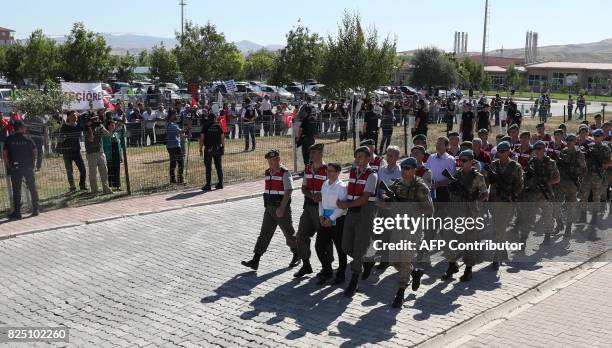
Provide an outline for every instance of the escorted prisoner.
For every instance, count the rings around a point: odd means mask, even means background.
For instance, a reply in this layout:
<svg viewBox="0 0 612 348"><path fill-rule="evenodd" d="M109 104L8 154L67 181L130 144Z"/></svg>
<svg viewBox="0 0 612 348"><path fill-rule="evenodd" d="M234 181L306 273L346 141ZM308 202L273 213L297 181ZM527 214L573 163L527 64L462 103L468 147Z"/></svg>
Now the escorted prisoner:
<svg viewBox="0 0 612 348"><path fill-rule="evenodd" d="M302 262L302 267L293 276L297 278L313 272L310 262L311 251L310 250L310 243L311 239L320 228L319 213L319 204L321 201L321 189L327 177L327 166L323 161L324 145L321 143L310 145L310 164L306 165L301 190L304 195L304 199L303 212L300 218L297 234L297 248L298 254Z"/></svg>
<svg viewBox="0 0 612 348"><path fill-rule="evenodd" d="M429 189L423 180L416 175L417 161L415 157L410 157L401 162L401 177L395 181L389 188L394 198L383 196L387 200L392 200L398 202L390 209L394 215L405 213L406 209L416 216L431 216L433 213L433 204ZM415 291L419 288L421 278L425 272L421 269L415 267L416 250L402 250L400 251L392 251L389 255L389 260L399 272L399 287L392 305L395 308L401 308L404 302L404 297L405 291L411 276L412 278L412 290ZM391 243L395 243L407 241L414 242L418 245L423 236L423 231L419 230L414 233L397 230L391 233ZM415 203L414 205L398 204L397 203Z"/></svg>
<svg viewBox="0 0 612 348"><path fill-rule="evenodd" d="M369 259L364 264L364 259L370 248L373 231L373 220L376 216L376 192L378 179L377 174L369 165L371 154L370 149L364 145L354 150L355 166L351 168L347 190L347 202L338 201L337 206L341 209L348 209L343 232L342 246L347 255L351 256L352 260L351 264L352 276L349 284L345 290L345 296L353 296L357 290L357 286L360 274L363 274L363 279L368 278L374 263Z"/></svg>
<svg viewBox="0 0 612 348"><path fill-rule="evenodd" d="M296 267L299 263L299 258L296 249L296 244L295 231L292 224L292 219L290 203L291 203L291 195L293 188L293 182L291 174L288 169L281 165L281 160L279 150L273 149L264 154L269 167L265 172L264 193L263 192L264 206L264 214L260 234L255 245L253 258L248 261L241 261L242 265L257 270L261 256L266 252L277 226L281 229L285 237L287 246L289 247L293 255L288 267Z"/></svg>

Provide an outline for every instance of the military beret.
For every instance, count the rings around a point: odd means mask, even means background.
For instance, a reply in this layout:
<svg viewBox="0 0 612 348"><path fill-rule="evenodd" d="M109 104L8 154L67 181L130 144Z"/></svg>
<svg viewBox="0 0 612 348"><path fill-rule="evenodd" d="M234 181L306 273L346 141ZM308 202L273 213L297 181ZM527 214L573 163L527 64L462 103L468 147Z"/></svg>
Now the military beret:
<svg viewBox="0 0 612 348"><path fill-rule="evenodd" d="M598 119L602 117L602 115L600 114L596 114L594 117L594 119Z"/></svg>
<svg viewBox="0 0 612 348"><path fill-rule="evenodd" d="M466 147L472 149L473 145L472 142L468 141L463 141L460 145L460 147Z"/></svg>
<svg viewBox="0 0 612 348"><path fill-rule="evenodd" d="M546 143L544 141L540 140L536 141L533 145L533 147L534 149L541 146L542 147L546 147Z"/></svg>
<svg viewBox="0 0 612 348"><path fill-rule="evenodd" d="M586 131L588 132L589 128L588 126L584 125L580 125L578 129L579 132Z"/></svg>
<svg viewBox="0 0 612 348"><path fill-rule="evenodd" d="M554 130L553 134L555 135L558 134L563 134L564 130L562 129L558 129Z"/></svg>
<svg viewBox="0 0 612 348"><path fill-rule="evenodd" d="M426 142L427 141L427 137L423 134L418 134L414 136L412 140L413 140L413 142L417 141L418 140L424 141Z"/></svg>
<svg viewBox="0 0 612 348"><path fill-rule="evenodd" d="M359 145L362 146L374 146L375 144L374 140L372 139L366 139L362 141L361 141Z"/></svg>
<svg viewBox="0 0 612 348"><path fill-rule="evenodd" d="M409 157L405 159L400 163L401 168L402 167L409 167L416 168L417 166L417 160L413 157Z"/></svg>
<svg viewBox="0 0 612 348"><path fill-rule="evenodd" d="M459 137L459 133L457 132L450 132L448 135L449 138L454 136Z"/></svg>
<svg viewBox="0 0 612 348"><path fill-rule="evenodd" d="M423 155L424 153L425 155L426 151L424 147L420 145L417 145L413 147L412 150L416 150L415 149L422 152Z"/></svg>
<svg viewBox="0 0 612 348"><path fill-rule="evenodd" d="M359 146L354 152L355 156L356 155L361 152L367 154L369 156L371 156L371 152L369 148L366 146Z"/></svg>
<svg viewBox="0 0 612 348"><path fill-rule="evenodd" d="M318 151L323 151L324 149L324 144L322 143L315 143L309 147L309 151L317 150Z"/></svg>
<svg viewBox="0 0 612 348"><path fill-rule="evenodd" d="M604 135L604 131L600 128L597 129L592 132L593 136L598 137L599 137Z"/></svg>
<svg viewBox="0 0 612 348"><path fill-rule="evenodd" d="M483 128L479 130L478 131L479 136L481 134L487 134L489 133L488 129L484 128Z"/></svg>
<svg viewBox="0 0 612 348"><path fill-rule="evenodd" d="M584 120L579 123L581 124L589 126L587 125L589 125L589 121L588 120Z"/></svg>
<svg viewBox="0 0 612 348"><path fill-rule="evenodd" d="M567 141L576 141L577 139L576 135L572 133L571 133L567 135L565 139Z"/></svg>
<svg viewBox="0 0 612 348"><path fill-rule="evenodd" d="M471 150L463 150L459 155L459 157L460 159L465 158L473 159L474 157L473 151Z"/></svg>
<svg viewBox="0 0 612 348"><path fill-rule="evenodd" d="M536 125L536 130L537 128L541 128L545 127L544 123L540 123Z"/></svg>
<svg viewBox="0 0 612 348"><path fill-rule="evenodd" d="M510 144L512 140L513 139L509 136L505 136L501 138L500 141L501 142L505 141L509 143Z"/></svg>
<svg viewBox="0 0 612 348"><path fill-rule="evenodd" d="M499 143L496 148L497 148L498 151L510 150L511 147L509 142L507 141L503 141Z"/></svg>
<svg viewBox="0 0 612 348"><path fill-rule="evenodd" d="M271 149L265 154L265 158L267 159L276 158L274 157L279 157L280 155L279 151L276 149Z"/></svg>
<svg viewBox="0 0 612 348"><path fill-rule="evenodd" d="M516 124L512 124L508 129L510 130L515 129L519 129L518 125Z"/></svg>

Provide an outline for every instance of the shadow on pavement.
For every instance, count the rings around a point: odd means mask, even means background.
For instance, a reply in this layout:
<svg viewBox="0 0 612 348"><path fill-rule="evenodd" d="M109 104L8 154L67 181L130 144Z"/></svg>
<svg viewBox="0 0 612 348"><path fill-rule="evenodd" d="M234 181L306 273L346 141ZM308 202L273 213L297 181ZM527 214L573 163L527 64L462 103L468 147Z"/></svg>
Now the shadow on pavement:
<svg viewBox="0 0 612 348"><path fill-rule="evenodd" d="M221 285L221 286L214 290L215 295L205 297L200 300L201 303L211 303L219 300L223 298L235 298L243 296L247 296L251 294L251 289L252 289L270 279L285 272L288 269L281 269L259 276L258 277L255 271L249 271L236 275L232 278Z"/></svg>

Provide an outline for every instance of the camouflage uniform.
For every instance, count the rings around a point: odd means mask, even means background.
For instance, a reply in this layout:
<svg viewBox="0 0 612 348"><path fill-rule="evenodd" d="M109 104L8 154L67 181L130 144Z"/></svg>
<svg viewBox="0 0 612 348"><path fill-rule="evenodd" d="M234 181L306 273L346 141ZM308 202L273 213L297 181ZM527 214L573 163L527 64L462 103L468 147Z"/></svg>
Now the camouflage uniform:
<svg viewBox="0 0 612 348"><path fill-rule="evenodd" d="M478 206L479 195L487 191L485 177L473 166L469 172L464 171L463 168L459 168L454 175L456 182L449 184L449 190L451 194L451 208L448 215L452 217L471 217L475 218L483 215ZM478 251L453 251L446 248L445 253L446 258L451 262L456 262L461 256L466 266L473 266L476 262L478 255ZM443 230L447 244L452 240L456 240L460 243L467 243L477 241L479 237L478 232L474 230L466 231L460 234L452 230Z"/></svg>
<svg viewBox="0 0 612 348"><path fill-rule="evenodd" d="M571 226L575 219L577 196L578 190L580 186L580 179L586 170L585 156L576 146L574 149L566 148L561 151L557 164L560 175L560 182L553 186L555 201L554 212L555 218L561 218L561 203L566 202L566 229L571 230Z"/></svg>
<svg viewBox="0 0 612 348"><path fill-rule="evenodd" d="M544 155L543 160L538 160L537 157L532 157L527 164L525 171L524 183L525 187L519 200L523 203L519 208L519 237L521 242L526 242L531 227L535 220L536 211L541 210L541 218L539 221L542 225L542 229L545 233L549 233L553 226L552 213L552 207L553 195L552 188L547 184L552 178L559 177L559 173L555 161Z"/></svg>
<svg viewBox="0 0 612 348"><path fill-rule="evenodd" d="M508 163L504 164L499 160L493 161L485 173L490 184L489 205L491 209L493 231L495 242L503 242L507 240L506 234L506 230L512 219L515 208L514 204L517 194L521 192L523 187L523 170L519 163L509 158ZM507 251L506 250L496 251L493 257L493 261L499 262L507 260L508 256Z"/></svg>
<svg viewBox="0 0 612 348"><path fill-rule="evenodd" d="M600 207L599 200L602 195L605 194L606 185L606 171L600 167L611 158L611 151L609 145L602 143L601 144L593 143L586 146L586 150L587 174L584 179L580 192L580 206L582 210L586 209L589 193L592 191L593 202L592 207L592 214L598 214Z"/></svg>
<svg viewBox="0 0 612 348"><path fill-rule="evenodd" d="M392 215L409 213L414 216L419 216L423 214L426 216L431 216L433 212L433 203L431 198L429 189L423 180L419 177L415 176L412 182L408 183L402 178L397 179L389 188L393 191L398 202L410 202L421 203L416 206L411 205L407 206L400 205L396 205L391 209ZM410 278L410 274L412 270L412 263L416 255L416 250L404 250L392 252L389 260L399 272L399 284L401 289L406 288ZM418 246L423 236L423 231L418 230L413 235L404 230L400 231L393 231L390 241L392 243L396 243L404 240L416 242Z"/></svg>

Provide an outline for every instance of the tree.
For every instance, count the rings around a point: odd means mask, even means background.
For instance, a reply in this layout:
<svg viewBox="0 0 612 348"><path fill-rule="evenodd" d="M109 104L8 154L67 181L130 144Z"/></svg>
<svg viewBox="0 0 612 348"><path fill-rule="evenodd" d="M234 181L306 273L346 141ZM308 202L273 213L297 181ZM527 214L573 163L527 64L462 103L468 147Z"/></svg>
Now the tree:
<svg viewBox="0 0 612 348"><path fill-rule="evenodd" d="M144 51L139 52L138 57L137 55L136 62L137 66L144 66L146 67L150 66L151 63L150 59L151 57L148 51L146 50L142 50Z"/></svg>
<svg viewBox="0 0 612 348"><path fill-rule="evenodd" d="M469 88L475 89L479 89L483 80L483 75L485 75L481 65L480 64L476 64L473 60L468 57L466 57L462 63L461 66L463 70L467 71L467 79L463 81L467 86Z"/></svg>
<svg viewBox="0 0 612 348"><path fill-rule="evenodd" d="M438 86L451 86L457 81L457 70L454 63L440 50L433 47L419 49L416 51L412 61L413 68L411 76L411 82L417 86L428 88Z"/></svg>
<svg viewBox="0 0 612 348"><path fill-rule="evenodd" d="M292 78L303 82L307 79L317 77L321 67L323 55L323 44L321 38L315 33L311 33L308 28L299 24L296 28L289 31L286 36L287 40L287 46L280 51L281 58L278 62L284 66L280 70L285 72Z"/></svg>
<svg viewBox="0 0 612 348"><path fill-rule="evenodd" d="M60 70L59 51L54 40L47 37L43 34L42 30L38 29L32 33L26 41L23 47L23 58L19 67L20 75L27 78L30 78L39 85L44 81L48 79L52 79L58 76Z"/></svg>
<svg viewBox="0 0 612 348"><path fill-rule="evenodd" d="M106 45L104 38L100 35L87 30L82 23L75 23L66 41L60 48L63 65L62 72L62 77L68 81L99 81L107 78L111 70L110 47Z"/></svg>
<svg viewBox="0 0 612 348"><path fill-rule="evenodd" d="M6 58L6 46L2 45L1 47L0 45L0 75L4 75L6 70L7 63Z"/></svg>
<svg viewBox="0 0 612 348"><path fill-rule="evenodd" d="M219 64L217 72L215 79L225 80L234 79L242 79L244 70L245 59L241 52L236 48L234 44L230 44L225 47L222 53L223 60L222 64Z"/></svg>
<svg viewBox="0 0 612 348"><path fill-rule="evenodd" d="M9 80L15 84L19 84L23 78L20 67L25 55L24 47L19 44L16 43L5 46L4 52L5 58L4 64L3 73Z"/></svg>
<svg viewBox="0 0 612 348"><path fill-rule="evenodd" d="M48 80L43 81L45 87L43 91L35 89L26 89L20 90L19 98L12 102L15 109L30 116L42 116L47 115L52 117L59 122L59 118L63 110L65 105L72 101L70 95L62 92L59 85L52 80L48 79Z"/></svg>
<svg viewBox="0 0 612 348"><path fill-rule="evenodd" d="M154 46L151 51L150 55L148 56L150 64L150 74L152 78L167 82L174 82L178 76L178 64L177 59L173 52L166 49L162 42L159 46Z"/></svg>
<svg viewBox="0 0 612 348"><path fill-rule="evenodd" d="M187 80L200 81L210 81L230 77L229 75L241 73L243 60L237 57L240 53L234 44L226 42L224 34L217 31L215 26L208 22L203 28L187 20L184 29L184 34L175 33L176 38L178 43L174 50L180 70Z"/></svg>
<svg viewBox="0 0 612 348"><path fill-rule="evenodd" d="M506 72L506 84L509 89L514 89L518 87L521 83L521 77L519 73L514 64L511 64L507 67Z"/></svg>
<svg viewBox="0 0 612 348"><path fill-rule="evenodd" d="M245 61L245 68L244 66L245 76L249 79L254 79L263 80L269 77L273 71L275 55L271 52L265 49L261 49L261 50L251 53L247 57Z"/></svg>
<svg viewBox="0 0 612 348"><path fill-rule="evenodd" d="M116 78L120 81L124 81L128 82L133 81L135 77L134 70L136 66L136 59L128 51L125 55L117 57L117 64L115 67L115 71Z"/></svg>
<svg viewBox="0 0 612 348"><path fill-rule="evenodd" d="M270 84L277 86L285 85L291 82L291 78L288 73L286 69L287 66L284 59L281 55L277 55L274 59L271 74L267 81Z"/></svg>

